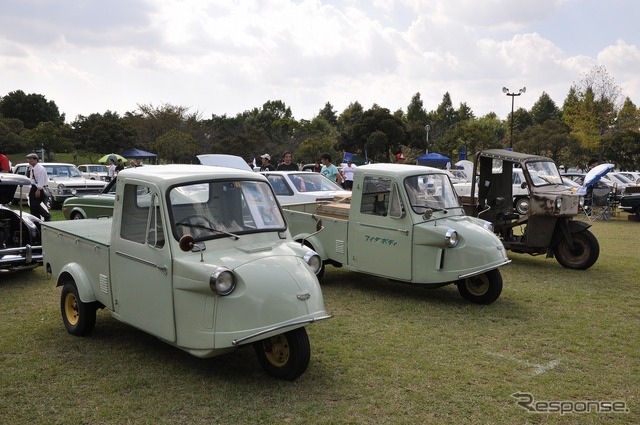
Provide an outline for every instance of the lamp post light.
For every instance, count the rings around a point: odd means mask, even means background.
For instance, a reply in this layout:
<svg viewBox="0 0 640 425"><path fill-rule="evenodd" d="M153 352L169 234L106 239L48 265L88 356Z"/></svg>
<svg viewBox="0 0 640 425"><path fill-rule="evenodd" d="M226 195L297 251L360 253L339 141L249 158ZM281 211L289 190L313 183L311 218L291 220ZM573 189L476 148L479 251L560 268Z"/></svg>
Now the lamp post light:
<svg viewBox="0 0 640 425"><path fill-rule="evenodd" d="M426 133L426 152L428 155L429 147L429 132L431 127L428 124L424 126Z"/></svg>
<svg viewBox="0 0 640 425"><path fill-rule="evenodd" d="M510 131L510 148L513 148L513 138L514 108L514 100L515 96L519 96L524 93L526 92L526 87L521 88L517 93L510 93L509 89L503 86L502 90L507 96L511 96L512 102L511 116Z"/></svg>

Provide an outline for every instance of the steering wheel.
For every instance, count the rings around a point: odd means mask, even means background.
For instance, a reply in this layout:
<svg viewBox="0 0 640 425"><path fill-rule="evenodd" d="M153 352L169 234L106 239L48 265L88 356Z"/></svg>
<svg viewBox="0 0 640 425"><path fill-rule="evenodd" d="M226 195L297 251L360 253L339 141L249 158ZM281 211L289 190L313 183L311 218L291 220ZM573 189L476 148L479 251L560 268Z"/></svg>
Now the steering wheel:
<svg viewBox="0 0 640 425"><path fill-rule="evenodd" d="M176 222L176 226L182 226L187 227L191 229L198 229L197 233L193 231L188 232L195 238L201 236L205 233L216 231L215 225L211 220L206 217L202 215L194 214L185 217Z"/></svg>

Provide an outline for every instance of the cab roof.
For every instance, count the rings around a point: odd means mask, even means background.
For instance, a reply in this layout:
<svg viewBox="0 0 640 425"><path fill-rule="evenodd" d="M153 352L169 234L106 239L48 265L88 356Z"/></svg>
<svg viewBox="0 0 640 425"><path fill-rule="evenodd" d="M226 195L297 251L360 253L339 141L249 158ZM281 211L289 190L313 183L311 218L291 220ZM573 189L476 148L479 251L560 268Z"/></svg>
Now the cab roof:
<svg viewBox="0 0 640 425"><path fill-rule="evenodd" d="M542 156L537 155L533 155L519 152L509 151L505 149L490 149L482 151L478 154L478 157L488 157L494 159L505 160L505 161L521 163L533 161L552 161L550 158Z"/></svg>
<svg viewBox="0 0 640 425"><path fill-rule="evenodd" d="M382 163L373 164L358 166L355 170L355 175L375 173L378 175L387 175L402 178L418 175L427 174L446 174L446 171L437 168L419 165L398 164Z"/></svg>
<svg viewBox="0 0 640 425"><path fill-rule="evenodd" d="M265 177L255 172L223 167L211 166L196 164L171 164L169 165L146 165L142 167L131 168L127 168L119 172L118 177L123 179L136 178L156 184L156 185L165 187L170 185L194 181L203 181L215 179L235 179L267 181Z"/></svg>

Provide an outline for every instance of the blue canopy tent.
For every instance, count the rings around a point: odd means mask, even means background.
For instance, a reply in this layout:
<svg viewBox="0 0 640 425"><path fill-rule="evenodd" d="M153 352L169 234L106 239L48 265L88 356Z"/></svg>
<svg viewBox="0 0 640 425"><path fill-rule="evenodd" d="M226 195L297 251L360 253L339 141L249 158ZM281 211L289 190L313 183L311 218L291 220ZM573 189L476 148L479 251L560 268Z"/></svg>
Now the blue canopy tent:
<svg viewBox="0 0 640 425"><path fill-rule="evenodd" d="M142 159L155 160L157 158L157 154L142 150L134 148L130 149L124 151L119 154L127 159Z"/></svg>
<svg viewBox="0 0 640 425"><path fill-rule="evenodd" d="M417 159L417 164L420 165L433 167L435 168L446 169L448 164L450 165L451 161L449 157L443 155L438 153L429 153L419 156Z"/></svg>

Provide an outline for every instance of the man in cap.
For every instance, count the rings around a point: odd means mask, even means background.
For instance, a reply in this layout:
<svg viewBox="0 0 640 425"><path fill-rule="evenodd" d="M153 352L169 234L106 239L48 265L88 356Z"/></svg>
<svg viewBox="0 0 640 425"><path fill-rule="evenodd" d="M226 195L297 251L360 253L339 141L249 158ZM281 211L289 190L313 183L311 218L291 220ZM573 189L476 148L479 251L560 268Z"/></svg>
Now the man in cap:
<svg viewBox="0 0 640 425"><path fill-rule="evenodd" d="M406 159L402 153L398 153L396 156L396 160L398 164L404 164Z"/></svg>
<svg viewBox="0 0 640 425"><path fill-rule="evenodd" d="M269 154L265 153L266 154L261 155L262 164L260 168L260 171L275 171L276 169L271 163L270 165L270 160L271 158Z"/></svg>
<svg viewBox="0 0 640 425"><path fill-rule="evenodd" d="M28 197L29 197L30 213L37 217L42 217L46 221L50 221L51 217L47 209L41 204L46 204L47 198L45 191L45 187L48 183L48 178L46 170L38 161L39 159L38 155L34 153L31 153L26 156L29 166L27 173L31 180L31 188Z"/></svg>
<svg viewBox="0 0 640 425"><path fill-rule="evenodd" d="M352 190L353 184L354 174L356 166L353 164L351 159L348 159L346 166L343 166L341 172L343 176L344 180L344 188L348 190Z"/></svg>

